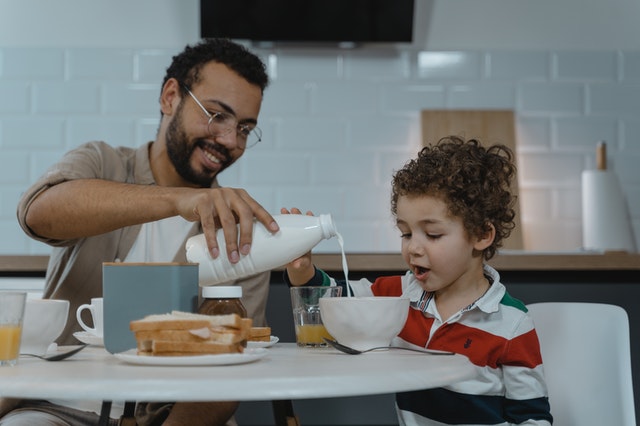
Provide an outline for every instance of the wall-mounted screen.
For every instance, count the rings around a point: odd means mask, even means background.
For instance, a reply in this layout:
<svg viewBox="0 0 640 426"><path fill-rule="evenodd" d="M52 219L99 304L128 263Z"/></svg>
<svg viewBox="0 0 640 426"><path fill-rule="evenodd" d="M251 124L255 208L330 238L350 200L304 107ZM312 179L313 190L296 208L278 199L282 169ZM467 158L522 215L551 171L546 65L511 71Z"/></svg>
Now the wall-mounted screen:
<svg viewBox="0 0 640 426"><path fill-rule="evenodd" d="M200 0L201 24L201 37L206 38L221 37L259 42L280 42L339 43L345 42L362 43L399 43L412 42L414 9L414 0Z"/></svg>

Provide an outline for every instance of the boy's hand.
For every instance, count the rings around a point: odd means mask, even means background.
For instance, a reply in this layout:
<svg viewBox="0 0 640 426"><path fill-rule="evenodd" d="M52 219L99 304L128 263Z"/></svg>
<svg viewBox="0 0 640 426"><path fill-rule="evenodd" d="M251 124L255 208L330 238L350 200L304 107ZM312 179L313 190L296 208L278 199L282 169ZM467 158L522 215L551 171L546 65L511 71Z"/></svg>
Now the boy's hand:
<svg viewBox="0 0 640 426"><path fill-rule="evenodd" d="M315 273L315 269L312 260L312 253L310 251L305 254L295 259L286 265L286 270L291 284L295 286L303 285L313 277ZM290 210L282 207L280 211L283 214L303 214L299 209L294 207ZM307 211L306 215L313 216L312 211Z"/></svg>

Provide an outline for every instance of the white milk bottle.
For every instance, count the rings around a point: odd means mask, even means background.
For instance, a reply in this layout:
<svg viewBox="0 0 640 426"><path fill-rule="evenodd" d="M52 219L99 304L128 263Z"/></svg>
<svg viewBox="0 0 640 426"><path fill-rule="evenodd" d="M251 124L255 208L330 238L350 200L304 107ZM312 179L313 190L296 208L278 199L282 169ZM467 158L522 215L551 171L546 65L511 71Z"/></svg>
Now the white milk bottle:
<svg viewBox="0 0 640 426"><path fill-rule="evenodd" d="M324 239L328 239L337 235L336 229L330 214L322 214L318 216L312 216L296 214L273 215L281 230L273 234L259 222L254 222L251 252L247 255L241 255L239 263L233 264L229 261L226 251L226 246L222 229L217 230L217 239L220 251L220 255L215 259L210 256L203 233L188 239L186 243L186 256L189 262L199 263L199 284L205 286L228 282L282 266L303 255Z"/></svg>

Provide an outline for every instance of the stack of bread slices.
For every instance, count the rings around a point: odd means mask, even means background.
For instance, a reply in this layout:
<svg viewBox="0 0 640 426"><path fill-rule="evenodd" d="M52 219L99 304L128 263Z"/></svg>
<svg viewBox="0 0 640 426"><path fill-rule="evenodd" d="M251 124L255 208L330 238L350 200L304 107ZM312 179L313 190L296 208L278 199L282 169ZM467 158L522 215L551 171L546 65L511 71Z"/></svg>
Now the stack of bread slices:
<svg viewBox="0 0 640 426"><path fill-rule="evenodd" d="M141 355L164 356L183 356L228 353L242 353L249 337L252 324L252 319L243 318L236 314L220 315L206 315L177 311L172 311L171 313L163 314L149 315L139 320L130 321L130 329L135 335L137 343L137 353Z"/></svg>
<svg viewBox="0 0 640 426"><path fill-rule="evenodd" d="M271 338L271 327L251 327L248 340L258 342L269 342Z"/></svg>

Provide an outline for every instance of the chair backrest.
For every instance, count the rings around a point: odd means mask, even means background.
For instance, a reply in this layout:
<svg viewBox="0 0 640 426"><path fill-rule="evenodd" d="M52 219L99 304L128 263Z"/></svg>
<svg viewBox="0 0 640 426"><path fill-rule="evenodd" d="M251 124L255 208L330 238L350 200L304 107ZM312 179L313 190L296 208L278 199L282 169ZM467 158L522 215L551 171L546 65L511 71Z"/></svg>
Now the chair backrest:
<svg viewBox="0 0 640 426"><path fill-rule="evenodd" d="M551 408L555 426L601 426L605 425L636 426L631 367L629 323L626 311L619 306L595 303L550 302L531 304L527 306L535 324L540 343Z"/></svg>

